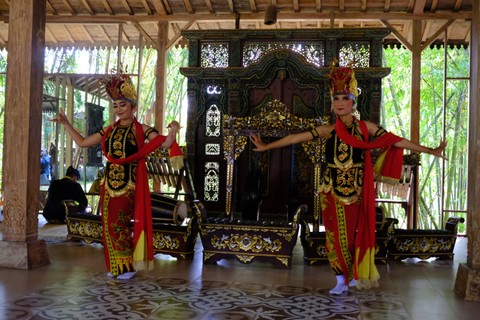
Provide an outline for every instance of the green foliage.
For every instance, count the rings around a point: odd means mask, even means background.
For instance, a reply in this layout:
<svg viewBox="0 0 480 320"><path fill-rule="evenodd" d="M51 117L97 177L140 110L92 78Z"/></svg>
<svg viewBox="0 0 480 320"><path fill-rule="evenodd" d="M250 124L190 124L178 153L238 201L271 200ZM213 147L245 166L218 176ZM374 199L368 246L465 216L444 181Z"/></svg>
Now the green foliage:
<svg viewBox="0 0 480 320"><path fill-rule="evenodd" d="M443 138L448 142L446 155L449 160L445 162L438 158L422 153L419 177L419 228L433 229L442 228L449 215L465 216L466 202L468 139L468 92L469 82L461 77L468 77L469 61L467 49L452 49L448 48L446 62L444 49L435 49L425 50L422 55L420 125L420 144L435 148ZM384 81L382 120L382 125L387 128L391 128L397 134L405 138L409 138L410 118L410 99L411 55L406 50L388 49L384 51L384 66L392 66L392 73ZM388 211L404 223L405 214L401 208L390 206ZM444 70L448 72L450 78L445 81ZM465 229L464 225L459 225L460 233Z"/></svg>

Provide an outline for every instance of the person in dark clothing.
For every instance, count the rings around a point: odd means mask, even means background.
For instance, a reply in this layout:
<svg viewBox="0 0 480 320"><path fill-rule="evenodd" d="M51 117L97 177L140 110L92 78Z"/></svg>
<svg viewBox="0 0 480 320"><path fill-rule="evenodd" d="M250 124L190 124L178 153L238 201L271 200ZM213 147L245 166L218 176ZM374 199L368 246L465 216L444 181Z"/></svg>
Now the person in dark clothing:
<svg viewBox="0 0 480 320"><path fill-rule="evenodd" d="M49 223L66 223L66 209L63 200L74 200L78 205L79 211L83 212L88 205L88 201L81 185L76 181L80 179L80 172L71 166L67 168L66 176L61 179L52 181L48 190L48 194L45 206L42 214Z"/></svg>

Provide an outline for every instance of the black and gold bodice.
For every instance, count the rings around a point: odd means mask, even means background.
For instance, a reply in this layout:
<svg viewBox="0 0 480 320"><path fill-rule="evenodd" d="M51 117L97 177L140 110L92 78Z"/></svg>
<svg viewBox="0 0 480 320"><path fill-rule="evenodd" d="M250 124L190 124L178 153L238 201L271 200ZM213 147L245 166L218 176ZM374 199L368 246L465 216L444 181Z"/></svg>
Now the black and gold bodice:
<svg viewBox="0 0 480 320"><path fill-rule="evenodd" d="M135 186L137 163L115 164L108 161L107 160L104 177L105 189L111 196L119 196L135 190ZM127 126L117 125L110 130L105 140L105 152L107 152L109 156L116 159L125 158L139 151L135 135L133 123ZM145 139L153 131L158 132L153 128L149 128L144 134ZM106 133L102 128L99 132L102 136Z"/></svg>
<svg viewBox="0 0 480 320"><path fill-rule="evenodd" d="M364 168L364 150L352 147L341 140L333 129L330 134L325 143L325 153L326 161L325 170L320 188L320 192L327 193L331 192L335 199L341 203L346 204L351 204L360 200L362 191ZM357 122L346 128L351 135L364 140Z"/></svg>

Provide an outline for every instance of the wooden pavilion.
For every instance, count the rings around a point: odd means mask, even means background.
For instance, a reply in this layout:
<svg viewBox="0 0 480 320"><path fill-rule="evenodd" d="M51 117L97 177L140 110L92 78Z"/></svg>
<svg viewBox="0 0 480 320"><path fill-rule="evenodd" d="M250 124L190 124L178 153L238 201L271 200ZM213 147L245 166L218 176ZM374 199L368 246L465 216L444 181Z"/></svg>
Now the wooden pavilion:
<svg viewBox="0 0 480 320"><path fill-rule="evenodd" d="M469 46L471 54L470 85L470 120L468 200L468 261L459 268L455 289L464 299L480 301L478 286L480 280L480 239L477 234L480 227L480 199L477 194L480 179L479 158L480 133L477 129L480 124L480 91L479 60L480 0L422 0L416 1L364 0L358 1L280 0L82 0L0 0L0 46L8 50L3 166L3 188L5 217L3 238L0 242L0 266L21 269L33 268L50 263L45 243L37 238L38 219L39 163L42 95L44 47L96 47L151 46L157 49L156 126L162 130L165 94L162 90L165 76L167 50L177 44L186 44L181 32L189 30L265 29L269 30L327 28L389 28L391 32L385 39L385 44L404 46L412 52L411 140L419 141L421 51L430 46L444 43Z"/></svg>

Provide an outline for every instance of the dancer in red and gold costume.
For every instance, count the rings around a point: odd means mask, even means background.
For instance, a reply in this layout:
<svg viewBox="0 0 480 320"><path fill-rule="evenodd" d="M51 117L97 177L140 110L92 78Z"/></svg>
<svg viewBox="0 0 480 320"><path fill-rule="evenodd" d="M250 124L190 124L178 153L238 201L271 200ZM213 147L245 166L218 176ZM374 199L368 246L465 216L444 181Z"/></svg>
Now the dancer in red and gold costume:
<svg viewBox="0 0 480 320"><path fill-rule="evenodd" d="M371 121L362 121L352 114L356 109L356 102L359 92L353 69L349 67L332 67L329 75L332 110L336 116L335 124L322 125L306 132L289 135L268 144L263 143L259 135L251 135L251 140L256 146L255 151L263 151L320 138L326 139L325 154L327 165L319 191L322 205L322 217L326 232L326 250L330 265L336 276L337 282L336 286L330 290L331 294L339 295L348 290L349 285L367 289L378 286L379 274L374 263L375 247L375 202L373 166L370 153L370 149L383 149L386 153L380 175L395 179L400 178L403 158L403 149L426 153L442 158L446 144L443 140L437 148L428 148L390 133Z"/></svg>
<svg viewBox="0 0 480 320"><path fill-rule="evenodd" d="M134 86L129 76L124 74L116 74L104 80L106 90L113 101L113 110L117 119L115 123L87 137L83 137L71 124L67 119L64 112L60 111L53 121L63 124L66 130L79 147L88 147L101 143L104 156L107 160L104 176L101 182L101 207L103 227L103 240L106 266L108 271L107 275L121 279L131 279L137 271L145 269L150 270L153 266L153 242L150 195L144 157L158 148L170 148L170 154L173 165L179 166L183 165L183 158L182 153L176 141L176 135L181 126L175 120L168 126L170 130L167 136L160 135L156 129L140 123L136 119L134 115L137 108L137 94Z"/></svg>

